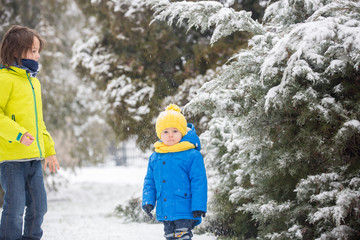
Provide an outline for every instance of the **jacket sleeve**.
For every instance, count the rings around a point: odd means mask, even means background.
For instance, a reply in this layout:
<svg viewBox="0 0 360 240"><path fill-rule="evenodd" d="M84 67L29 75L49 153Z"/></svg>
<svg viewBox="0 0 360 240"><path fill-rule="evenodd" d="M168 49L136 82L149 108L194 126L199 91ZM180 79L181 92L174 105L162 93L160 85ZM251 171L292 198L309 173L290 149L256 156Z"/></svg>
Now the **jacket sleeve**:
<svg viewBox="0 0 360 240"><path fill-rule="evenodd" d="M45 158L56 154L55 148L55 144L50 134L46 129L46 127L44 121L43 122L43 138L45 150Z"/></svg>
<svg viewBox="0 0 360 240"><path fill-rule="evenodd" d="M10 98L12 90L12 86L4 86L0 87L0 137L1 137L10 142L20 142L21 138L22 138L23 134L27 132L27 130L14 121L9 117L5 115L5 108L7 104L9 98Z"/></svg>
<svg viewBox="0 0 360 240"><path fill-rule="evenodd" d="M189 173L191 184L192 202L191 207L191 211L200 211L207 212L207 179L205 167L203 158L200 152L199 151L195 151L190 168Z"/></svg>
<svg viewBox="0 0 360 240"><path fill-rule="evenodd" d="M146 175L144 181L143 191L142 200L142 206L147 205L145 204L150 204L154 206L155 206L156 200L156 190L154 176L153 172L152 161L151 161L154 156L155 153L153 153L150 157L149 161Z"/></svg>

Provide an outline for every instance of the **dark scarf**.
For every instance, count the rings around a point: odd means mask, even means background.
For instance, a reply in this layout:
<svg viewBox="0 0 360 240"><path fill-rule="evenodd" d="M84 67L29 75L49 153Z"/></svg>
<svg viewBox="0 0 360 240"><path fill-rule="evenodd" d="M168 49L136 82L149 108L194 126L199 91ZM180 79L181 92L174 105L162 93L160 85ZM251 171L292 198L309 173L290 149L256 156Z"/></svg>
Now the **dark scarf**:
<svg viewBox="0 0 360 240"><path fill-rule="evenodd" d="M21 60L22 64L20 67L17 62L13 65L16 67L18 67L27 71L28 72L29 72L31 77L36 77L37 73L38 73L39 63L37 61L29 59L23 59Z"/></svg>

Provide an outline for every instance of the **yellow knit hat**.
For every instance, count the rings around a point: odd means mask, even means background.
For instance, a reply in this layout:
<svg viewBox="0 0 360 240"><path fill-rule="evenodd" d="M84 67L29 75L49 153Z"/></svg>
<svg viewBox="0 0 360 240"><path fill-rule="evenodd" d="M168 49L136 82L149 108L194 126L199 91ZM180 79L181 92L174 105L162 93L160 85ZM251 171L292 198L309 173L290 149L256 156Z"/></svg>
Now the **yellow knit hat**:
<svg viewBox="0 0 360 240"><path fill-rule="evenodd" d="M180 109L177 105L173 104L171 104L166 107L165 111L161 112L158 117L156 121L156 131L157 135L160 139L161 134L164 129L173 127L178 129L181 133L183 137L186 134L187 130L187 122L182 113L181 115Z"/></svg>

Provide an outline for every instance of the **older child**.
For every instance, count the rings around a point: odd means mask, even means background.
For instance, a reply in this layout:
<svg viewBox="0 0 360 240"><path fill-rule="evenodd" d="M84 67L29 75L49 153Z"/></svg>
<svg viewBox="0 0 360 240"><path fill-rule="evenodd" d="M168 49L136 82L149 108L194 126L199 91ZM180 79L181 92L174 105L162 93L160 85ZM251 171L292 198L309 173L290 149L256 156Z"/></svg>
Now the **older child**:
<svg viewBox="0 0 360 240"><path fill-rule="evenodd" d="M178 106L171 104L158 117L156 123L156 132L161 141L155 143L155 151L150 157L146 176L144 181L142 209L152 218L151 212L156 204L156 214L157 220L163 222L164 226L165 236L166 240L177 239L191 239L192 235L192 229L201 222L201 217L204 217L207 210L207 180L203 158L200 152L200 141L192 124L187 124L185 117L181 114Z"/></svg>
<svg viewBox="0 0 360 240"><path fill-rule="evenodd" d="M48 165L51 172L55 172L60 167L55 154L54 143L50 135L47 131L43 119L40 83L36 77L38 70L38 60L45 41L33 30L22 26L12 26L5 34L1 43L0 50L0 161L1 185L5 193L0 229L0 240L33 239L41 239L43 232L41 228L43 218L48 208L41 164L41 160L45 159L44 171ZM23 216L26 205L24 228L23 232Z"/></svg>

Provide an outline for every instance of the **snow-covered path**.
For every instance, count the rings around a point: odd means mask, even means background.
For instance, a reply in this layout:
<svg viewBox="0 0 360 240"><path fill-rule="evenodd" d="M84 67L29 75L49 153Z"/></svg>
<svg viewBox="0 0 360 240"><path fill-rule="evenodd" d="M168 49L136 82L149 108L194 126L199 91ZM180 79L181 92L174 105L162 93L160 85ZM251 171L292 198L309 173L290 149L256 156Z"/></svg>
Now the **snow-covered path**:
<svg viewBox="0 0 360 240"><path fill-rule="evenodd" d="M43 226L44 232L43 240L126 240L156 240L163 239L163 224L129 223L115 216L114 211L117 205L124 203L131 198L137 196L141 196L143 178L145 174L145 168L125 167L96 167L84 168L78 171L77 175L70 178L68 185L62 187L56 192L48 192L48 209ZM193 240L213 240L217 238L206 235L195 235Z"/></svg>

